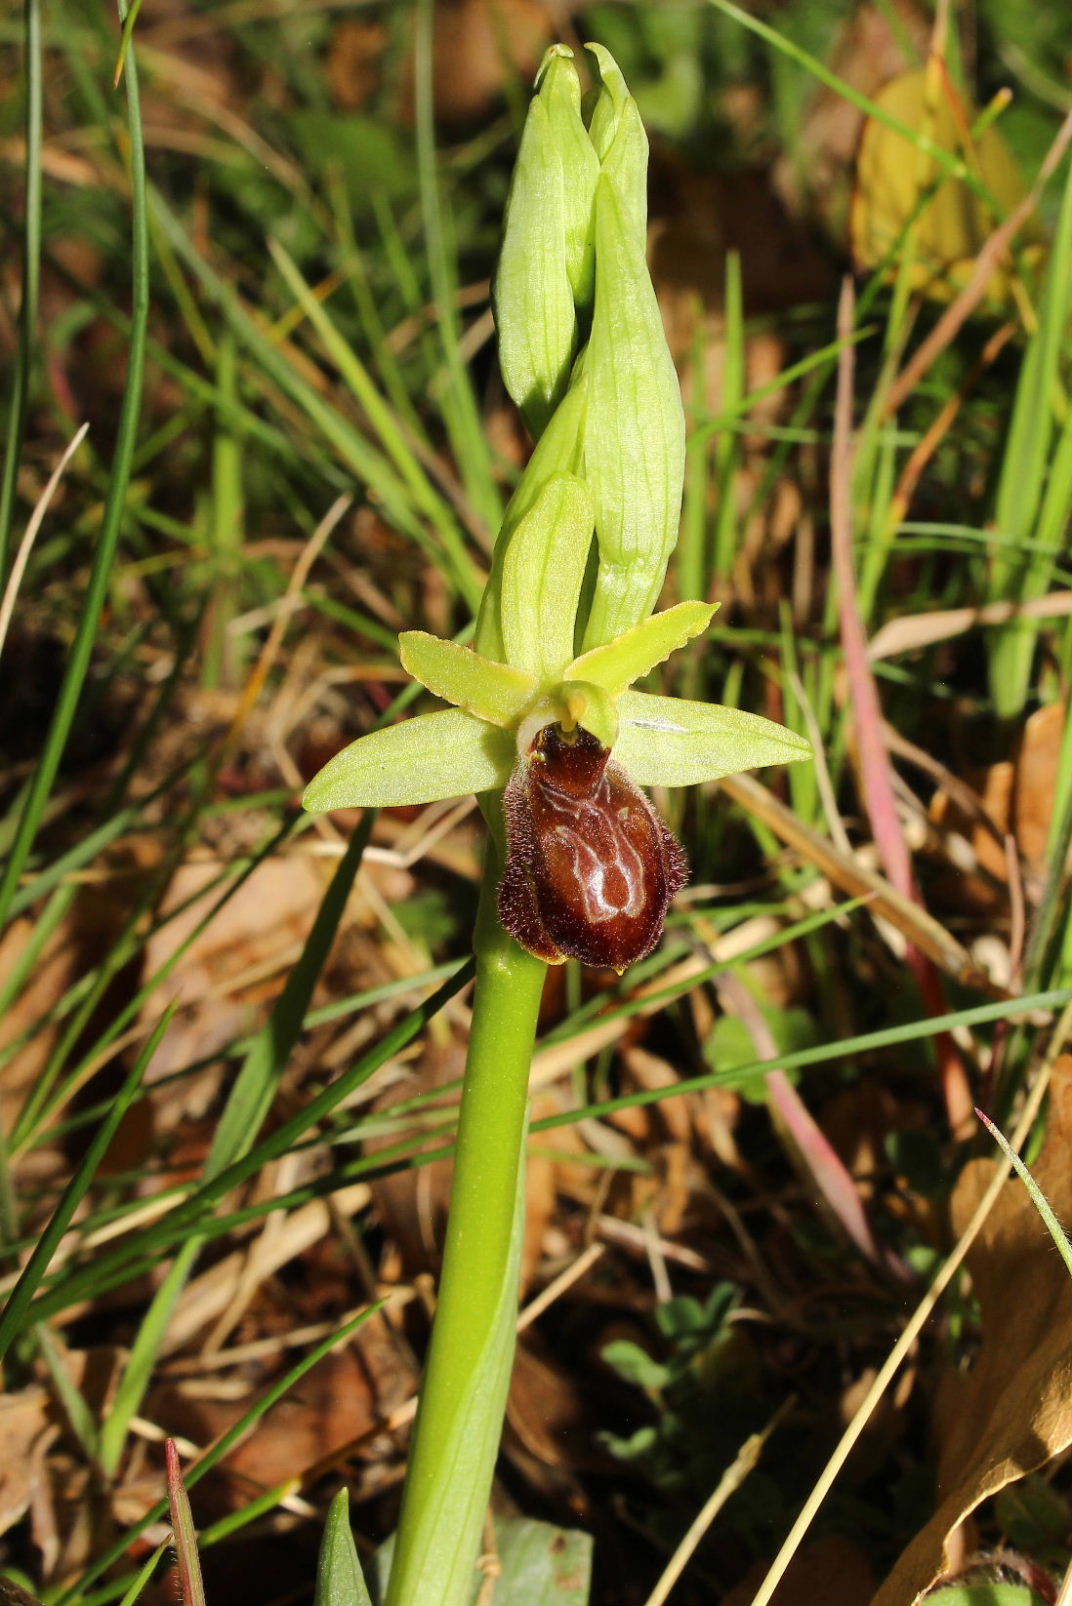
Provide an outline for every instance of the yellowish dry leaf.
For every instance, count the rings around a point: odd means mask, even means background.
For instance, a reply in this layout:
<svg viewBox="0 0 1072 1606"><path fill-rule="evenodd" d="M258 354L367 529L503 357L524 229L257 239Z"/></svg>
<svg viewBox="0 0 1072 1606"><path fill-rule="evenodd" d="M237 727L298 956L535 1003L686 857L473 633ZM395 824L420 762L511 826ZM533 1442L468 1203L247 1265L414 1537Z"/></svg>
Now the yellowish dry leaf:
<svg viewBox="0 0 1072 1606"><path fill-rule="evenodd" d="M995 228L1027 194L1023 178L1001 134L991 125L975 140L970 131L978 115L943 75L930 90L926 70L914 70L894 78L874 98L879 107L950 154L959 156L992 193L1000 212L997 217L964 181L950 177L935 185L936 165L909 140L873 117L866 122L857 163L857 182L849 220L853 252L860 266L873 270L893 251L922 196L934 187L915 224L912 286L940 300L948 300L967 283L975 258ZM1009 274L1000 270L991 280L989 296L1000 303L1009 295ZM1038 249L1043 235L1028 225L1021 236Z"/></svg>

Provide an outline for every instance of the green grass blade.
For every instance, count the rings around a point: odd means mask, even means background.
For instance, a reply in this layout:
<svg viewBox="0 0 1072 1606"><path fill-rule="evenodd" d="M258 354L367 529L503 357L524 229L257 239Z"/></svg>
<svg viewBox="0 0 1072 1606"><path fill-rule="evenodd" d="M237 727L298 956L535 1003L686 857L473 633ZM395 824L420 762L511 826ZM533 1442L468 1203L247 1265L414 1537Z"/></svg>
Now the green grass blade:
<svg viewBox="0 0 1072 1606"><path fill-rule="evenodd" d="M473 976L473 960L469 960L426 1001L410 1012L348 1070L245 1155L199 1187L161 1221L142 1229L110 1250L97 1252L91 1265L64 1269L55 1286L40 1295L29 1313L32 1320L42 1320L83 1297L89 1297L121 1283L130 1275L139 1275L145 1264L158 1264L160 1256L200 1229L207 1214L226 1193L245 1182L265 1165L286 1152L329 1115L388 1060L413 1041L442 1008Z"/></svg>
<svg viewBox="0 0 1072 1606"><path fill-rule="evenodd" d="M302 952L266 1024L257 1035L229 1095L204 1167L206 1180L212 1180L252 1147L294 1046L302 1030L311 1000L339 927L376 816L366 811L331 881ZM130 1424L148 1388L178 1298L202 1247L197 1235L186 1242L153 1299L141 1323L115 1397L101 1431L100 1460L106 1472L113 1475L118 1469Z"/></svg>
<svg viewBox="0 0 1072 1606"><path fill-rule="evenodd" d="M758 1060L730 1071L683 1079L670 1087L643 1090L533 1121L531 1131L543 1131L592 1117L600 1118L622 1109L647 1105L667 1098L766 1075L776 1069L789 1070L832 1061L924 1039L961 1028L982 1025L1041 1010L1057 1010L1072 1001L1072 988L1060 988L927 1018L790 1053L768 1060Z"/></svg>
<svg viewBox="0 0 1072 1606"><path fill-rule="evenodd" d="M168 1498L178 1571L182 1606L206 1606L206 1602L198 1554L197 1535L189 1500L184 1484L177 1448L172 1438L165 1441Z"/></svg>
<svg viewBox="0 0 1072 1606"><path fill-rule="evenodd" d="M1023 538L1033 535L1052 549L1025 559L1000 548L991 567L989 588L991 600L1015 600L1043 594L1064 541L1072 506L1072 433L1067 398L1058 392L1060 368L1069 355L1069 320L1072 313L1072 163L1068 169L1058 223L1047 266L1037 328L1031 336L1021 371L1002 461L994 517L997 528ZM991 695L999 716L1012 719L1021 713L1027 699L1039 625L1035 620L1013 620L995 634L990 648L989 673ZM1064 409L1063 429L1053 449L1054 420L1061 417Z"/></svg>
<svg viewBox="0 0 1072 1606"><path fill-rule="evenodd" d="M133 294L128 363L115 450L101 530L83 603L83 610L52 719L0 882L0 930L6 925L10 907L48 801L83 688L118 545L140 416L150 286L144 152L135 55L131 50L126 74L132 203L131 267Z"/></svg>
<svg viewBox="0 0 1072 1606"><path fill-rule="evenodd" d="M327 353L368 418L406 486L416 508L437 530L455 582L469 607L476 612L484 585L475 569L451 510L446 506L413 453L398 422L376 388L360 359L338 332L321 302L312 292L289 255L279 243L271 240L268 245L275 265L322 342Z"/></svg>
<svg viewBox="0 0 1072 1606"><path fill-rule="evenodd" d="M498 530L502 521L502 500L495 481L487 437L461 351L456 305L457 284L440 195L435 145L432 69L433 0L417 0L414 41L414 62L418 169L426 246L447 382L440 399L459 470L469 498L489 530Z"/></svg>
<svg viewBox="0 0 1072 1606"><path fill-rule="evenodd" d="M383 1307L377 1303L363 1311L317 1345L281 1378L276 1381L212 1446L187 1472L185 1481L188 1491L221 1462L235 1445L246 1436L261 1418L315 1366L317 1362L349 1337ZM133 1541L168 1513L167 1499L162 1499L89 1565L81 1579L67 1588L57 1599L53 1606L73 1606L76 1599L80 1606L100 1606L120 1595L130 1582L125 1577L91 1597L83 1594L90 1583L126 1556Z"/></svg>
<svg viewBox="0 0 1072 1606"><path fill-rule="evenodd" d="M92 1184L99 1166L121 1120L137 1095L143 1075L174 1013L173 1006L161 1018L93 1138L8 1300L0 1320L0 1361L4 1357L47 1270L50 1261L78 1206Z"/></svg>
<svg viewBox="0 0 1072 1606"><path fill-rule="evenodd" d="M24 79L26 90L25 138L26 142L24 216L22 238L23 255L22 292L19 320L18 349L12 373L12 386L3 469L0 481L0 593L7 577L18 473L21 458L37 324L41 248L43 63L42 56L41 0L24 0Z"/></svg>

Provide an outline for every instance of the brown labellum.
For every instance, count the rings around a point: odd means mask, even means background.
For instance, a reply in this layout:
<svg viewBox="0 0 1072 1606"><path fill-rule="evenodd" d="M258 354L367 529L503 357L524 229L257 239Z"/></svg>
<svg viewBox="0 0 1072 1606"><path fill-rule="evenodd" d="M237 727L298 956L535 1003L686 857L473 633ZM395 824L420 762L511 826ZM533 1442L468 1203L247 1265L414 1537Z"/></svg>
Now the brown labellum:
<svg viewBox="0 0 1072 1606"><path fill-rule="evenodd" d="M648 954L659 940L671 898L688 880L688 864L683 850L646 797L593 734L579 727L570 733L552 723L538 732L527 756L520 758L504 794L508 844L507 863L499 893L499 914L505 928L527 951L552 964L571 957L590 965L611 967L618 971Z"/></svg>

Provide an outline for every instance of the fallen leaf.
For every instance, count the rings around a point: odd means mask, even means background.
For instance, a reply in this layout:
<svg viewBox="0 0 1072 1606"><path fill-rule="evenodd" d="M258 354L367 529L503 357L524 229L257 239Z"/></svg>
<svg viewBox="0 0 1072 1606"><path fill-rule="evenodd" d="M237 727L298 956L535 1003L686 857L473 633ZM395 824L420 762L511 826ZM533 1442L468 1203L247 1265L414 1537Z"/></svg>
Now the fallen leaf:
<svg viewBox="0 0 1072 1606"><path fill-rule="evenodd" d="M0 1534L7 1532L28 1510L41 1476L44 1449L58 1431L48 1415L49 1403L47 1392L38 1386L0 1397Z"/></svg>
<svg viewBox="0 0 1072 1606"><path fill-rule="evenodd" d="M1054 800L1057 791L1067 710L1062 702L1041 707L1025 722L1013 758L992 763L983 773L967 777L987 815L999 832L1011 834L1023 860L1030 891L1039 885L1047 870L1047 853ZM991 876L1005 882L1009 866L1001 844L979 816L972 817L944 790L933 797L930 812L935 822L966 835L982 868ZM988 889L974 883L967 888L974 902L984 901Z"/></svg>
<svg viewBox="0 0 1072 1606"><path fill-rule="evenodd" d="M966 1259L981 1314L982 1345L970 1372L950 1374L940 1389L935 1423L939 1447L938 1510L905 1550L871 1606L911 1606L950 1566L949 1548L957 1530L983 1500L1072 1446L1072 1288L1065 1268L1022 1183L1014 1177L1007 1182ZM1033 1171L1061 1221L1072 1222L1072 1057L1062 1059L1052 1082L1049 1123L1044 1148ZM953 1191L953 1230L962 1233L991 1179L998 1160L978 1159L968 1164Z"/></svg>

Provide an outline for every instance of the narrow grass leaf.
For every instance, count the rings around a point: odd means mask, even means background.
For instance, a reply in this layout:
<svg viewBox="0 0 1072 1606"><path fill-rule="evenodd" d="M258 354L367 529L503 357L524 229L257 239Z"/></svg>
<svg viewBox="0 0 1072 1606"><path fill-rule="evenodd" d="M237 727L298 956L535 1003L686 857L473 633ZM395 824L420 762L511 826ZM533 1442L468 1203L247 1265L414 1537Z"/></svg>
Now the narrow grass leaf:
<svg viewBox="0 0 1072 1606"><path fill-rule="evenodd" d="M96 1132L28 1261L0 1316L0 1360L5 1355L38 1288L59 1243L91 1185L121 1120L137 1096L143 1075L174 1013L173 1005L161 1018L120 1089L105 1118Z"/></svg>
<svg viewBox="0 0 1072 1606"><path fill-rule="evenodd" d="M993 1123L981 1109L975 1108L975 1114L1001 1149L1009 1163L1024 1184L1072 1280L1072 1245L1055 1212L1021 1157L1014 1149L994 1122Z"/></svg>
<svg viewBox="0 0 1072 1606"><path fill-rule="evenodd" d="M84 684L110 579L125 511L133 456L140 416L149 297L148 232L144 153L135 58L131 51L126 78L128 107L129 155L132 192L132 237L130 259L132 283L131 333L127 351L127 369L116 442L102 524L84 597L78 626L51 721L0 882L0 930L6 925L10 907L39 827L57 773Z"/></svg>
<svg viewBox="0 0 1072 1606"><path fill-rule="evenodd" d="M3 468L0 478L0 591L7 574L19 468L21 460L37 326L41 250L43 58L42 45L41 0L25 0L23 80L26 92L24 194L22 228L22 280L18 330L18 347L13 367Z"/></svg>
<svg viewBox="0 0 1072 1606"><path fill-rule="evenodd" d="M182 1606L206 1606L197 1545L197 1537L189 1500L185 1487L177 1447L173 1439L169 1438L165 1442L167 1495L174 1541Z"/></svg>
<svg viewBox="0 0 1072 1606"><path fill-rule="evenodd" d="M335 872L299 958L264 1027L256 1037L229 1095L205 1163L206 1180L211 1180L252 1148L292 1049L303 1028L313 992L328 957L374 823L370 813L362 821ZM185 1243L154 1296L139 1329L101 1434L100 1460L107 1473L116 1473L130 1425L149 1385L177 1301L199 1253L202 1241L196 1235Z"/></svg>
<svg viewBox="0 0 1072 1606"><path fill-rule="evenodd" d="M382 1302L369 1307L312 1348L306 1356L280 1378L187 1470L185 1482L188 1491L218 1465L278 1401L282 1398L331 1350L346 1340L382 1308ZM62 1591L53 1606L91 1606L99 1606L120 1594L127 1585L125 1578L90 1597L85 1593L89 1584L126 1556L132 1543L168 1513L167 1499L158 1502L89 1565L82 1578Z"/></svg>
<svg viewBox="0 0 1072 1606"><path fill-rule="evenodd" d="M262 1167L289 1150L341 1104L391 1057L399 1053L473 976L472 960L461 966L434 995L395 1025L379 1042L288 1121L279 1126L250 1151L214 1177L205 1180L163 1220L142 1229L112 1249L96 1255L91 1265L64 1269L54 1288L38 1297L31 1314L41 1320L81 1298L95 1296L158 1264L160 1256L197 1231L204 1217L224 1195L256 1174Z"/></svg>

